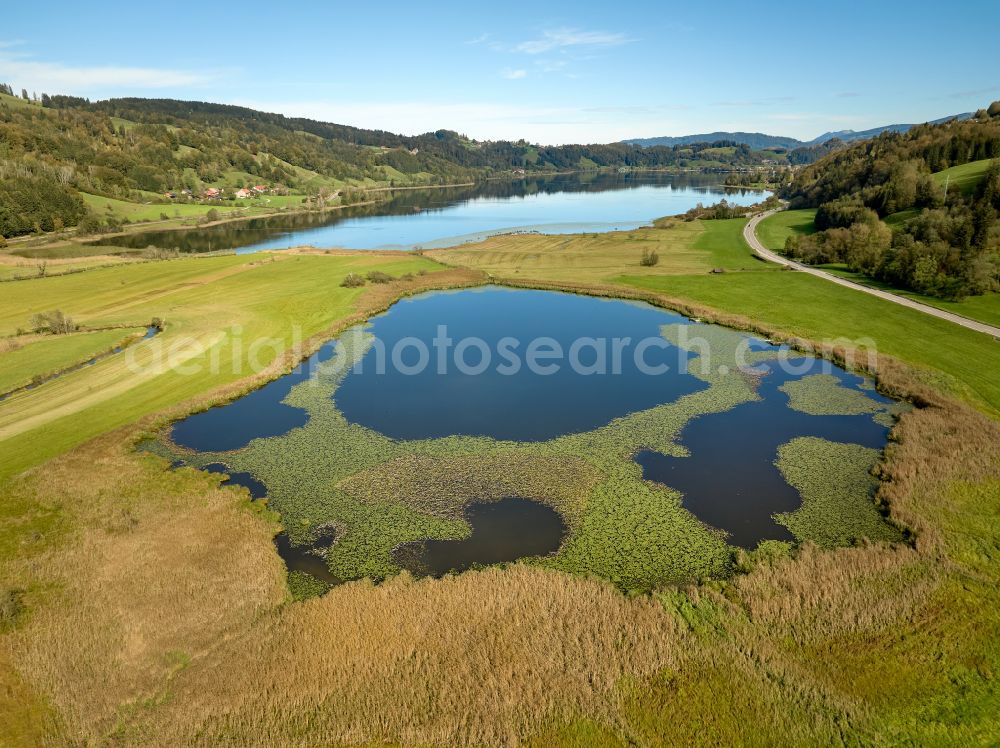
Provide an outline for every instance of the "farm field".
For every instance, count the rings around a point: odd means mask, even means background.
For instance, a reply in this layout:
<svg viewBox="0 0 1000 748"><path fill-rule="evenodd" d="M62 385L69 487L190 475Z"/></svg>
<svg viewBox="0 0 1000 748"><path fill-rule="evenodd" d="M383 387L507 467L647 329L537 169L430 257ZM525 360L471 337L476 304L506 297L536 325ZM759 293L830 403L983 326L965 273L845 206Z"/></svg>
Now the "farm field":
<svg viewBox="0 0 1000 748"><path fill-rule="evenodd" d="M127 258L116 255L101 254L93 255L94 248L86 248L87 253L79 257L48 257L46 253L41 253L34 258L0 252L0 280L15 279L30 279L42 275L49 276L86 270L113 265L122 264L129 261Z"/></svg>
<svg viewBox="0 0 1000 748"><path fill-rule="evenodd" d="M0 302L0 335L11 335L35 313L59 308L79 324L92 327L116 325L143 326L156 316L165 321L165 332L139 344L130 352L143 371L134 375L125 356L112 357L10 399L0 411L0 446L5 454L0 476L7 476L102 433L246 376L245 362L233 362L233 347L241 344L240 332L244 329L272 342L255 353L257 367L262 370L274 363L297 339L300 344L353 313L353 303L362 291L338 287L345 274L376 269L395 275L439 269L435 263L416 257L364 253L352 256L280 255L196 257L95 270L67 276L9 283ZM165 350L206 370L199 376L186 376L164 365L157 367L150 362ZM222 362L215 371L207 368L212 355Z"/></svg>
<svg viewBox="0 0 1000 748"><path fill-rule="evenodd" d="M656 252L659 258L657 265L642 270L651 275L681 275L707 273L715 268L730 271L773 271L777 269L757 259L738 242L733 242L744 222L740 219L721 221L685 221L670 219L659 223L659 227L628 232L561 236L543 235L499 236L474 245L447 249L428 251L427 255L449 264L468 265L500 277L573 282L605 282L621 274L626 268L639 266L644 251Z"/></svg>
<svg viewBox="0 0 1000 748"><path fill-rule="evenodd" d="M6 392L20 386L28 384L37 376L43 376L58 372L87 360L98 354L102 353L131 338L140 335L144 329L121 329L79 332L58 336L28 336L13 338L5 338L0 341L0 392Z"/></svg>

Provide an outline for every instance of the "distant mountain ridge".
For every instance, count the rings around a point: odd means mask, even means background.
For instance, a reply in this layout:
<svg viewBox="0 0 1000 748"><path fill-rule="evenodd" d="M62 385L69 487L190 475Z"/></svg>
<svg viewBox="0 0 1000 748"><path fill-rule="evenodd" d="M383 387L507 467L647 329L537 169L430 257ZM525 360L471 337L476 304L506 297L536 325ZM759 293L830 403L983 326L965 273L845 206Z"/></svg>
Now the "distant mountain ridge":
<svg viewBox="0 0 1000 748"><path fill-rule="evenodd" d="M792 137L778 136L754 132L728 132L722 131L690 135L627 139L623 143L639 145L644 147L688 145L696 143L709 143L723 141L729 141L747 145L753 149L782 148L792 149L818 145L834 139L850 142L871 138L887 131L905 133L917 124L892 124L861 131L847 130L827 132L809 141L803 141ZM927 124L939 124L953 119L966 120L972 117L973 113L967 112L932 120Z"/></svg>
<svg viewBox="0 0 1000 748"><path fill-rule="evenodd" d="M777 147L793 148L803 146L803 142L791 137L785 137L753 132L732 132L716 131L718 132L680 136L669 136L626 140L625 143L640 145L644 147L657 146L665 146L690 145L696 143L709 143L723 141L732 141L758 149Z"/></svg>

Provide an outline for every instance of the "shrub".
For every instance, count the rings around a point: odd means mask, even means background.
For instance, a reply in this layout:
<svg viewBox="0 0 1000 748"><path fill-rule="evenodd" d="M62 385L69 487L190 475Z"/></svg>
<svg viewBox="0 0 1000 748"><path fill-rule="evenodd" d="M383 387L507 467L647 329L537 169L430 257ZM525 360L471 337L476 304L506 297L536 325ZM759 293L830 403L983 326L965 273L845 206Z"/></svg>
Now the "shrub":
<svg viewBox="0 0 1000 748"><path fill-rule="evenodd" d="M48 332L52 334L63 334L71 332L77 329L77 326L70 317L68 317L59 309L33 315L31 319L31 326L37 332Z"/></svg>
<svg viewBox="0 0 1000 748"><path fill-rule="evenodd" d="M342 287L351 288L360 287L365 285L365 279L357 273L348 273L340 284Z"/></svg>
<svg viewBox="0 0 1000 748"><path fill-rule="evenodd" d="M91 212L81 217L77 225L78 232L82 234L92 234L101 233L105 228L102 218Z"/></svg>
<svg viewBox="0 0 1000 748"><path fill-rule="evenodd" d="M206 222L214 222L219 220L220 215L217 209L212 208L206 212L205 217Z"/></svg>
<svg viewBox="0 0 1000 748"><path fill-rule="evenodd" d="M141 252L143 259L154 260L161 260L176 259L180 254L179 249L168 249L156 247L151 245Z"/></svg>
<svg viewBox="0 0 1000 748"><path fill-rule="evenodd" d="M640 266L649 267L657 265L659 261L659 257L656 251L648 249L644 249L640 261Z"/></svg>
<svg viewBox="0 0 1000 748"><path fill-rule="evenodd" d="M0 249L6 248L8 246L6 238L2 235L0 235Z"/></svg>
<svg viewBox="0 0 1000 748"><path fill-rule="evenodd" d="M394 278L389 274L379 271L372 271L368 273L367 277L370 282L378 284L390 283Z"/></svg>

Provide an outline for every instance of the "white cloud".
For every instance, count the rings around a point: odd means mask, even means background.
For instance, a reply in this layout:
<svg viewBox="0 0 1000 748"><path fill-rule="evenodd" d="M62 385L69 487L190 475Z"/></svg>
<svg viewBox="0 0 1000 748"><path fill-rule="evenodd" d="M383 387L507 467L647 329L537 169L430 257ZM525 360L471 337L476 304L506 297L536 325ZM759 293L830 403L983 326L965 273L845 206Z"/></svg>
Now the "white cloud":
<svg viewBox="0 0 1000 748"><path fill-rule="evenodd" d="M541 37L521 42L512 47L512 51L532 55L541 54L555 50L564 50L574 48L596 48L620 46L634 41L621 32L587 31L571 28L561 28L544 31Z"/></svg>
<svg viewBox="0 0 1000 748"><path fill-rule="evenodd" d="M525 69L516 69L506 68L501 71L501 76L506 79L513 80L526 78L528 73Z"/></svg>
<svg viewBox="0 0 1000 748"><path fill-rule="evenodd" d="M26 54L11 52L14 43L0 43L0 78L12 84L53 93L79 93L107 89L127 88L133 89L170 88L201 84L215 78L218 74L171 69L125 66L72 66L57 62L45 62L32 59Z"/></svg>

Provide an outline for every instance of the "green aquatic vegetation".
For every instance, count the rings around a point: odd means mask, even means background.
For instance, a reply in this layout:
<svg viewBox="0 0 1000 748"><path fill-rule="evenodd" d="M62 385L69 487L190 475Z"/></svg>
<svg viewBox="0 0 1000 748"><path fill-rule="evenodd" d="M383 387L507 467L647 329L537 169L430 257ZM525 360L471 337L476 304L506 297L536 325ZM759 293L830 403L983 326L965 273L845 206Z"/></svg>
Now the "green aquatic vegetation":
<svg viewBox="0 0 1000 748"><path fill-rule="evenodd" d="M330 588L329 584L305 572L295 570L288 573L287 583L293 600L300 601L314 597L318 597L326 593Z"/></svg>
<svg viewBox="0 0 1000 748"><path fill-rule="evenodd" d="M517 495L546 503L562 515L570 531L558 552L526 563L609 579L623 589L650 589L661 584L729 574L734 564L734 551L720 531L708 527L681 506L681 494L659 484L643 481L640 468L631 456L644 447L679 456L686 454L677 436L693 417L724 411L757 398L754 377L746 367L780 354L776 351L748 351L744 334L720 327L676 324L663 327L662 334L677 346L698 355L689 360L688 371L707 386L677 400L619 418L589 432L564 435L545 442L512 442L483 437L455 436L436 439L396 441L363 426L347 422L335 403L340 380L367 351L372 336L350 331L340 339L337 356L310 379L292 388L284 403L308 411L308 423L281 436L254 440L245 448L231 452L182 455L195 467L218 461L234 470L250 472L268 486L268 507L277 512L293 544L309 543L320 526L336 527L336 539L325 556L332 573L340 579L384 578L400 571L392 553L397 546L426 539L463 539L472 531L462 514L468 503ZM181 454L172 444L161 443L157 450L170 457Z"/></svg>
<svg viewBox="0 0 1000 748"><path fill-rule="evenodd" d="M814 374L784 383L779 389L789 395L789 405L792 409L812 415L855 415L872 414L875 421L881 425L891 427L900 414L910 408L904 403L881 403L869 397L865 390L872 391L871 385L866 382L864 389L845 387L836 376L829 374Z"/></svg>
<svg viewBox="0 0 1000 748"><path fill-rule="evenodd" d="M460 519L470 497L476 497L477 501L491 501L510 496L534 498L550 505L573 524L582 512L584 499L602 476L594 467L579 457L551 457L521 454L517 450L499 449L484 454L441 457L409 454L378 466L360 471L341 482L339 486L359 501L376 503L389 494L411 508L441 518Z"/></svg>
<svg viewBox="0 0 1000 748"><path fill-rule="evenodd" d="M879 451L858 445L837 443L813 437L800 437L781 446L776 464L788 483L798 489L802 497L802 506L795 511L776 515L775 520L786 526L800 542L808 540L826 548L850 544L861 539L876 541L897 542L902 540L902 533L879 513L874 497L878 482L871 472L879 460Z"/></svg>

